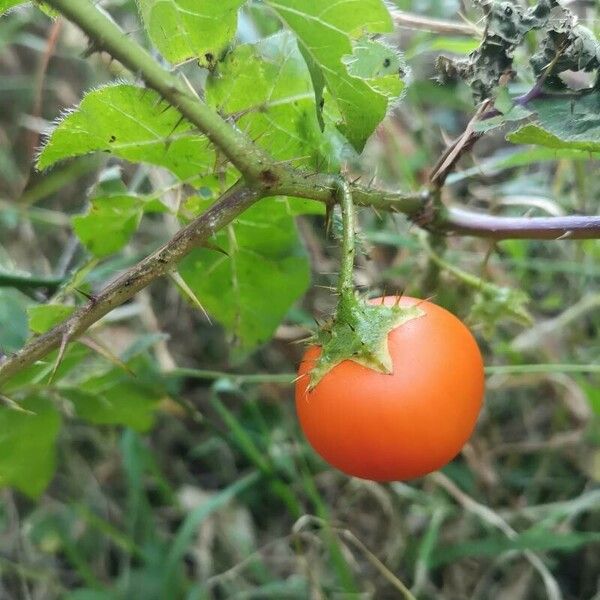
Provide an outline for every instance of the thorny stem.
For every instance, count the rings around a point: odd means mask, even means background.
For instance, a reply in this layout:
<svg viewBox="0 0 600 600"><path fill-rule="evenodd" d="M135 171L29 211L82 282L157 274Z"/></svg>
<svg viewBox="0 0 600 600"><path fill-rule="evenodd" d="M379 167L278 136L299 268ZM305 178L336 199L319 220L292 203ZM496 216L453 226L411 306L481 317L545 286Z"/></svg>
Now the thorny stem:
<svg viewBox="0 0 600 600"><path fill-rule="evenodd" d="M47 4L76 24L89 36L92 47L107 52L145 82L147 86L155 90L188 120L199 128L223 153L247 179L259 181L263 170L263 164L271 158L240 131L228 123L213 109L199 99L183 80L161 66L143 47L136 43L111 20L105 13L100 11L88 0L49 0Z"/></svg>
<svg viewBox="0 0 600 600"><path fill-rule="evenodd" d="M339 278L338 283L338 292L340 297L345 295L353 290L353 276L355 249L355 218L353 200L349 185L346 181L342 179L339 184L338 195L341 208L343 229L342 232L342 253Z"/></svg>
<svg viewBox="0 0 600 600"><path fill-rule="evenodd" d="M323 173L308 173L279 163L251 142L239 131L190 92L180 79L162 67L143 49L108 17L97 9L87 0L47 0L46 4L56 9L80 27L95 45L117 59L159 94L210 138L245 176L247 185L260 189L262 195L286 195L307 198L331 204L335 201L338 177ZM419 217L431 198L431 192L427 190L411 193L380 190L358 184L350 184L354 204L402 213L411 218ZM500 229L491 231L486 227L485 215L471 215L468 234L483 237L510 238L513 224L503 229L500 217L495 217ZM561 229L561 216L540 225L539 229L528 219L520 229L518 237L526 237L528 230L533 238L558 237L556 232ZM462 222L455 223L452 209L418 222L426 228L434 224L436 231L458 232ZM600 237L600 217L587 217L587 224L581 237ZM544 235L542 228L552 226L551 235ZM571 223L562 228L562 233L570 231Z"/></svg>
<svg viewBox="0 0 600 600"><path fill-rule="evenodd" d="M323 173L307 173L275 160L195 95L182 80L156 62L149 54L102 12L92 5L89 0L48 0L47 4L57 10L81 28L90 39L92 46L106 52L119 61L148 86L159 94L212 141L241 173L249 186L263 190L271 195L285 195L308 198L328 203L334 203L337 189L337 177ZM408 215L417 215L423 206L423 194L379 191L368 186L353 185L353 193L356 203L404 213Z"/></svg>
<svg viewBox="0 0 600 600"><path fill-rule="evenodd" d="M261 197L258 191L248 188L241 182L231 188L208 210L177 233L175 237L152 254L122 274L63 322L43 335L33 338L20 351L0 362L0 384L18 372L67 342L77 338L93 324L117 306L124 303L155 280L171 271L183 257L193 249L199 247L212 235L253 204Z"/></svg>

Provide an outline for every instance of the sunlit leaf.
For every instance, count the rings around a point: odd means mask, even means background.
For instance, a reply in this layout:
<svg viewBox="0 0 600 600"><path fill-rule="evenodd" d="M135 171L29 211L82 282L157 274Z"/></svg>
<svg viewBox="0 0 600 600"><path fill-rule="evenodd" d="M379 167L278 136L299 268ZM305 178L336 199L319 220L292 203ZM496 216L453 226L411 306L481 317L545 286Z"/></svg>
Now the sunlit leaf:
<svg viewBox="0 0 600 600"><path fill-rule="evenodd" d="M1 14L12 8L21 4L25 4L26 0L0 0L0 14Z"/></svg>
<svg viewBox="0 0 600 600"><path fill-rule="evenodd" d="M272 36L252 45L242 45L228 55L218 72L209 78L207 86L207 99L218 108L222 114L237 116L237 125L275 157L281 159L294 159L294 166L310 164L323 170L338 168L341 141L331 123L324 133L319 124L310 73L293 36L289 32Z"/></svg>
<svg viewBox="0 0 600 600"><path fill-rule="evenodd" d="M96 151L106 152L133 162L146 162L167 168L181 178L186 179L196 175L209 173L214 164L214 154L207 139L197 133L193 125L182 119L180 113L162 101L156 92L128 84L119 84L102 87L87 93L78 107L60 118L54 130L50 133L38 158L37 167L44 169L63 159Z"/></svg>
<svg viewBox="0 0 600 600"><path fill-rule="evenodd" d="M404 86L399 74L391 74L387 71L391 66L390 50L387 46L386 57L382 56L384 45L371 39L372 34L392 32L392 19L382 0L322 0L318 2L306 2L302 0L266 0L267 4L275 10L284 23L296 34L303 49L321 69L323 77L342 118L339 128L357 150L362 150L365 142L386 114L390 100L399 96ZM371 65L370 72L374 76L366 78L364 74L364 65L377 59L381 58L382 75ZM348 59L344 64L344 57L353 56L359 61L359 66L348 67Z"/></svg>
<svg viewBox="0 0 600 600"><path fill-rule="evenodd" d="M246 0L137 0L148 33L153 42L165 57L172 62L178 63L196 57L203 66L212 66L219 58L236 32L238 9Z"/></svg>

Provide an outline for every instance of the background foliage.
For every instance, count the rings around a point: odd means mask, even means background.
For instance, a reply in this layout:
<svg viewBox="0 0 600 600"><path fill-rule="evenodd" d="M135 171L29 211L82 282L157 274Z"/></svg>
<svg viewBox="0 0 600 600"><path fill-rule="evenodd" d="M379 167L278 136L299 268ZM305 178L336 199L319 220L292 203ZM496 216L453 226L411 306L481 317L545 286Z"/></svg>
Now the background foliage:
<svg viewBox="0 0 600 600"><path fill-rule="evenodd" d="M466 319L479 337L489 369L485 407L476 434L461 456L443 471L410 484L381 485L349 479L327 468L302 440L294 417L291 382L307 331L330 311L337 267L336 216L327 237L320 203L280 196L262 201L181 262L179 271L115 310L70 347L55 371L56 352L16 376L2 387L0 414L0 596L10 598L64 598L84 600L123 598L398 598L403 581L418 598L599 598L600 523L599 380L600 246L596 240L549 242L519 240L429 239L400 216L363 208L356 284L375 293L398 291L429 297ZM237 171L189 122L96 47L81 56L88 41L74 26L23 5L0 18L0 347L6 355L19 349L31 334L46 332L117 274L151 252L209 205L237 178ZM417 191L449 139L462 134L474 112L472 90L462 81L436 82L438 54L462 58L479 46L477 38L426 31L433 27L393 29L392 18L380 0L221 2L102 2L127 33L186 76L192 89L278 160L318 171L345 171L377 186ZM517 100L535 84L529 61L540 38L526 30L515 54L516 81L493 89L495 116L481 128L487 133L446 182L444 200L503 215L593 214L598 208L598 91L571 100L540 98L524 107ZM429 18L459 19L458 10L477 25L482 17L478 7L450 2L400 0L396 7ZM577 1L572 7L595 36L600 29L597 6ZM570 85L592 84L596 68L592 54ZM0 0L2 12L20 3Z"/></svg>

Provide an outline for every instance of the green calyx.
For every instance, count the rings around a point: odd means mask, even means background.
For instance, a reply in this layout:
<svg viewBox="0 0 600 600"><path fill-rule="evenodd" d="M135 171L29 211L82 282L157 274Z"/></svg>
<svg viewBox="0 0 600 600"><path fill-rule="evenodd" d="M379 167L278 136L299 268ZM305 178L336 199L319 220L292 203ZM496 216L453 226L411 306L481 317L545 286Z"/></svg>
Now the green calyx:
<svg viewBox="0 0 600 600"><path fill-rule="evenodd" d="M418 306L402 307L397 304L387 306L381 303L372 304L351 290L344 290L340 295L338 304L332 319L322 326L309 342L321 347L321 353L310 373L309 389L313 389L326 374L337 365L345 360L351 360L383 374L391 374L393 370L393 363L388 346L388 333L405 322L426 314Z"/></svg>
<svg viewBox="0 0 600 600"><path fill-rule="evenodd" d="M388 374L393 373L393 363L388 346L388 335L393 329L414 318L424 315L424 311L415 306L405 308L396 303L390 306L380 303L369 303L367 299L358 295L353 289L353 275L355 244L355 223L354 208L349 184L344 179L339 180L337 194L342 214L342 239L340 272L338 282L338 303L332 319L320 328L310 339L310 343L321 347L321 353L310 372L309 390L313 389L330 370L343 361L350 360L381 373Z"/></svg>

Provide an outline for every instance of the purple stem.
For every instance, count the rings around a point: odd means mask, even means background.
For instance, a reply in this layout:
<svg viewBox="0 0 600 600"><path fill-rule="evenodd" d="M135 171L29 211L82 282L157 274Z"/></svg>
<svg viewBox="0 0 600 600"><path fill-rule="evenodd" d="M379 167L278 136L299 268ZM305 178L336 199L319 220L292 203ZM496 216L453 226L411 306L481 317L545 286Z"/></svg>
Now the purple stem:
<svg viewBox="0 0 600 600"><path fill-rule="evenodd" d="M443 225L444 229L450 233L455 234L470 235L492 239L583 239L600 238L600 216L525 217L501 217L450 207Z"/></svg>

